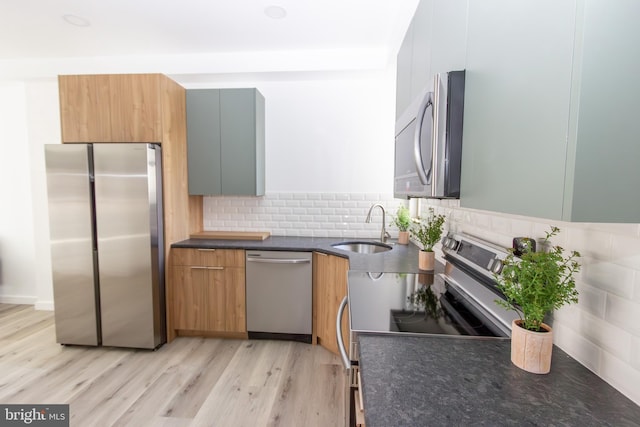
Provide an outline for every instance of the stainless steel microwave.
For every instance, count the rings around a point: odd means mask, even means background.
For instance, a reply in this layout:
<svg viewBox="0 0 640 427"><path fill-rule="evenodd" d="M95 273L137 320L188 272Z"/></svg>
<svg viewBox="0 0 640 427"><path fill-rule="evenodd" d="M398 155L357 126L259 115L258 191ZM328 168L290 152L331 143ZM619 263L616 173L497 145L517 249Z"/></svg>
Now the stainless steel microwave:
<svg viewBox="0 0 640 427"><path fill-rule="evenodd" d="M434 77L433 88L414 101L396 123L394 183L394 197L399 198L419 197L426 198L460 198L460 188L463 120L464 107L465 70L437 74Z"/></svg>

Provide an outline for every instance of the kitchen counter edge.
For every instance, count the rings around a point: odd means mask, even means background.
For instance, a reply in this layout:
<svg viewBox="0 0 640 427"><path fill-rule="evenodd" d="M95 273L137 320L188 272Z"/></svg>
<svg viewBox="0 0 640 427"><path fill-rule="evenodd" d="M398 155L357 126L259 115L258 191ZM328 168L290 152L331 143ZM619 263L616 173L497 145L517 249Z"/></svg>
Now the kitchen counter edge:
<svg viewBox="0 0 640 427"><path fill-rule="evenodd" d="M394 238L386 243L394 247L390 251L374 254L361 254L340 250L331 246L332 244L351 241L376 241L375 239L365 238L340 238L271 236L262 241L246 240L189 239L173 243L171 248L231 249L281 251L319 252L349 259L350 271L377 272L400 272L429 274L433 272L418 269L418 257L419 249L415 244L399 245Z"/></svg>

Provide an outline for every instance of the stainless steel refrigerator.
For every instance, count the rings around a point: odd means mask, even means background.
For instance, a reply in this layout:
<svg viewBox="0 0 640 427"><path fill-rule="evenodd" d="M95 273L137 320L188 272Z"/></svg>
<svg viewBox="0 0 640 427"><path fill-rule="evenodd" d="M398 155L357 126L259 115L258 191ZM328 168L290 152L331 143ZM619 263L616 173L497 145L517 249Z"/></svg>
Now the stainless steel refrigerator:
<svg viewBox="0 0 640 427"><path fill-rule="evenodd" d="M99 144L65 144L45 146L49 207L56 334L58 343L79 345L124 347L153 349L166 342L164 287L164 269L161 150L159 144L103 143Z"/></svg>

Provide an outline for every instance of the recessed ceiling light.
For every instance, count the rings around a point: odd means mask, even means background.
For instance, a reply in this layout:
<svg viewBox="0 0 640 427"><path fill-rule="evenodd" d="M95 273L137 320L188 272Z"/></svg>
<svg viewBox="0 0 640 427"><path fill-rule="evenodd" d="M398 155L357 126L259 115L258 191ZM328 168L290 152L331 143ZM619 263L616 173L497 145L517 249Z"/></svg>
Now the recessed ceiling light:
<svg viewBox="0 0 640 427"><path fill-rule="evenodd" d="M269 17L273 19L282 19L286 17L287 16L287 12L283 7L275 5L271 5L267 7L266 7L264 11L265 14Z"/></svg>
<svg viewBox="0 0 640 427"><path fill-rule="evenodd" d="M62 16L62 17L64 21L72 25L80 27L87 27L91 25L89 20L85 18L76 15L70 14L66 14Z"/></svg>

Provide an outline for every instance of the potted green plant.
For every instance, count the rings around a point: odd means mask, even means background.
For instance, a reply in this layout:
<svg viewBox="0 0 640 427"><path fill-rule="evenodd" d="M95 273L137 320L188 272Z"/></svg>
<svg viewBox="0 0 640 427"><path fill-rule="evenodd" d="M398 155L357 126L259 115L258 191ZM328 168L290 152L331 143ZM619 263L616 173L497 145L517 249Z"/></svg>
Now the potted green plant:
<svg viewBox="0 0 640 427"><path fill-rule="evenodd" d="M536 252L531 239L526 238L524 252L518 258L512 250L504 260L501 274L496 276L499 288L505 296L506 300L498 299L497 303L508 309L516 311L521 319L512 321L511 361L517 366L529 372L544 374L550 371L551 357L553 342L553 332L551 327L544 323L545 316L564 305L578 302L578 293L576 289L574 275L581 269L577 259L581 255L576 251L572 251L567 255L561 246L551 246L550 239L561 231L556 227L552 227L542 242L543 249Z"/></svg>
<svg viewBox="0 0 640 427"><path fill-rule="evenodd" d="M409 238L409 232L408 230L411 224L409 210L405 205L400 205L397 210L396 215L393 219L394 224L396 225L399 231L398 240L398 244L408 244Z"/></svg>
<svg viewBox="0 0 640 427"><path fill-rule="evenodd" d="M411 229L411 235L421 243L422 249L419 254L419 268L422 270L433 270L435 263L435 255L433 251L434 246L440 239L443 231L443 227L445 220L445 216L440 214L435 214L433 208L429 208L429 214L427 218L423 220L421 219L416 222Z"/></svg>

